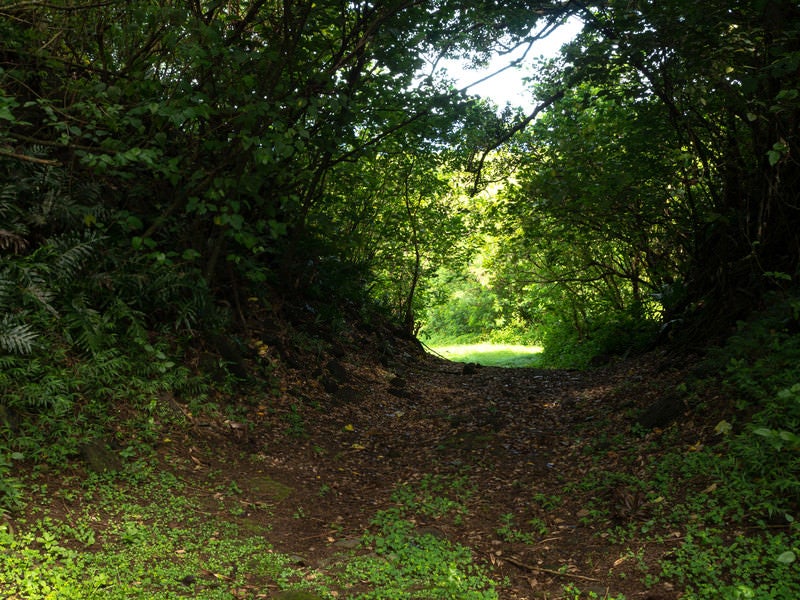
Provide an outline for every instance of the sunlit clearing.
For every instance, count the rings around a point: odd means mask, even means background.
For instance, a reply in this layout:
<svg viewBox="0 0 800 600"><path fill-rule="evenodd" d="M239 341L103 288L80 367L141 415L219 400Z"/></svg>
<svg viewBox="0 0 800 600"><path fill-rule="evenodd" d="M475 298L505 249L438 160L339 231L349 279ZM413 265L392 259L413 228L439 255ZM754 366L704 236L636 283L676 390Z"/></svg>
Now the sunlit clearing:
<svg viewBox="0 0 800 600"><path fill-rule="evenodd" d="M435 346L429 349L434 353L455 362L469 362L487 366L518 367L530 367L538 365L542 348L538 346L514 345L504 344L479 343L475 344L450 345L446 346Z"/></svg>

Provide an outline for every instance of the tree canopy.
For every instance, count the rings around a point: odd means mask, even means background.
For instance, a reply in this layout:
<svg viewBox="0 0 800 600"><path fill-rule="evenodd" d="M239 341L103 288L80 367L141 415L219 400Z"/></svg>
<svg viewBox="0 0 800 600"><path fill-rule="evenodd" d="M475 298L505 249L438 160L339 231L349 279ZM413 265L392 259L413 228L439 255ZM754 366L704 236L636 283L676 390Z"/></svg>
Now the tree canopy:
<svg viewBox="0 0 800 600"><path fill-rule="evenodd" d="M495 305L502 323L518 318L551 331L565 325L576 340L586 340L603 329L617 332L607 342L616 353L637 344L628 334L632 323L670 326L664 332L703 342L719 334L754 307L768 290L784 289L796 282L798 263L797 151L798 117L798 9L792 2L688 3L572 3L585 25L580 35L563 49L563 57L539 68L532 87L539 99L556 98L543 114L507 139L502 153L507 164L519 164L487 214L495 240L485 253L491 260L494 277L487 287L500 298Z"/></svg>
<svg viewBox="0 0 800 600"><path fill-rule="evenodd" d="M416 314L434 291L437 268L467 261L470 238L489 221L496 242L492 262L495 292L521 307L549 305L550 314L571 314L574 327L583 331L594 314L613 312L676 323L709 321L721 327L751 306L765 290L796 278L800 248L798 217L799 8L790 0L663 4L643 2L344 2L336 1L134 2L6 2L0 9L0 167L3 173L0 240L5 288L4 348L19 351L29 347L36 328L31 311L83 306L101 316L109 310L187 326L208 316L208 302L236 306L265 287L312 295L330 302L356 297L382 301L409 332L417 331ZM531 114L496 107L457 88L438 69L441 59L470 56L474 64L534 42L571 15L584 21L584 30L559 59L541 67L530 85L538 106ZM72 283L62 286L45 275L56 271ZM490 185L492 200L478 200Z"/></svg>

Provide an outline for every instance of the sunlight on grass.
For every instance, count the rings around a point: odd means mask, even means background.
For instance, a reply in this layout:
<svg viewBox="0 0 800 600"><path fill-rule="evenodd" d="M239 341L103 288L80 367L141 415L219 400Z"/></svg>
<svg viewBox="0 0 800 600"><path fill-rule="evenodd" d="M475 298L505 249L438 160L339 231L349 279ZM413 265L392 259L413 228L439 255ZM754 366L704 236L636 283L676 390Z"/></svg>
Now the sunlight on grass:
<svg viewBox="0 0 800 600"><path fill-rule="evenodd" d="M534 367L539 365L542 347L536 346L514 345L486 343L437 346L430 347L432 351L450 360L457 362L470 362L488 366L513 367Z"/></svg>

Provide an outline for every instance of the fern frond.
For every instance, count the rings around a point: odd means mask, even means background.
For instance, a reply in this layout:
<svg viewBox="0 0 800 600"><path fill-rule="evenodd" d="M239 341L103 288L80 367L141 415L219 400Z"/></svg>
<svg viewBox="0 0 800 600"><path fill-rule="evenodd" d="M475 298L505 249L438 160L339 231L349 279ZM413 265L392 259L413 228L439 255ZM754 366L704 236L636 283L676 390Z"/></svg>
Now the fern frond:
<svg viewBox="0 0 800 600"><path fill-rule="evenodd" d="M7 314L0 319L0 349L8 353L20 355L29 354L35 349L35 343L38 335L29 324L18 323L11 315Z"/></svg>
<svg viewBox="0 0 800 600"><path fill-rule="evenodd" d="M18 212L16 201L18 190L18 185L8 182L0 186L0 215L7 216L12 213Z"/></svg>
<svg viewBox="0 0 800 600"><path fill-rule="evenodd" d="M12 297L15 290L15 285L9 274L8 268L0 270L0 312L6 312L12 310Z"/></svg>
<svg viewBox="0 0 800 600"><path fill-rule="evenodd" d="M65 333L70 341L83 351L95 354L101 350L104 345L114 344L115 338L110 325L99 312L88 305L85 293L78 293L72 298L69 308L61 318L65 328Z"/></svg>
<svg viewBox="0 0 800 600"><path fill-rule="evenodd" d="M63 236L48 241L48 245L52 247L59 252L56 258L54 266L54 272L61 282L70 282L91 260L96 259L97 250L102 238L91 233L84 236Z"/></svg>
<svg viewBox="0 0 800 600"><path fill-rule="evenodd" d="M27 408L48 409L56 414L63 414L72 406L74 394L68 383L59 371L49 371L40 380L26 385L19 396L18 402L20 406Z"/></svg>
<svg viewBox="0 0 800 600"><path fill-rule="evenodd" d="M11 369L11 368L19 366L19 358L15 356L9 355L4 356L0 355L0 371L4 372Z"/></svg>
<svg viewBox="0 0 800 600"><path fill-rule="evenodd" d="M108 306L105 311L105 317L114 323L121 324L125 324L125 336L131 340L145 340L147 337L147 331L145 327L145 323L146 315L141 311L135 310L131 307L119 297L115 297Z"/></svg>
<svg viewBox="0 0 800 600"><path fill-rule="evenodd" d="M17 282L18 288L22 295L22 299L23 305L27 304L27 300L32 299L36 301L37 306L44 308L53 315L57 315L58 313L51 303L56 294L49 284L47 274L45 265L37 265L19 264L17 271L18 280Z"/></svg>
<svg viewBox="0 0 800 600"><path fill-rule="evenodd" d="M25 237L28 233L28 228L25 222L24 215L17 200L18 185L11 183L0 186L0 214L2 218L3 225L0 229L0 250L12 249L16 253L20 253L27 248L28 242Z"/></svg>
<svg viewBox="0 0 800 600"><path fill-rule="evenodd" d="M16 255L24 251L27 246L27 240L20 235L12 231L4 229L0 229L0 250L6 250L11 248Z"/></svg>

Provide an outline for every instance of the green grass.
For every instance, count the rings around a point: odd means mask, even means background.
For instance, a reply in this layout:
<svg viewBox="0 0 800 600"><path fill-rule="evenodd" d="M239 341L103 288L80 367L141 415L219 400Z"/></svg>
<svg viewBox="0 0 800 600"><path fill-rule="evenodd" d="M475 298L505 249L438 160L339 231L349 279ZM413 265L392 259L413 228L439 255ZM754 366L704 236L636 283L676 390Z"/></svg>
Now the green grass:
<svg viewBox="0 0 800 600"><path fill-rule="evenodd" d="M533 346L486 343L475 343L471 344L432 346L432 350L450 360L457 362L468 362L480 364L486 366L513 367L539 367L542 348L538 346Z"/></svg>

